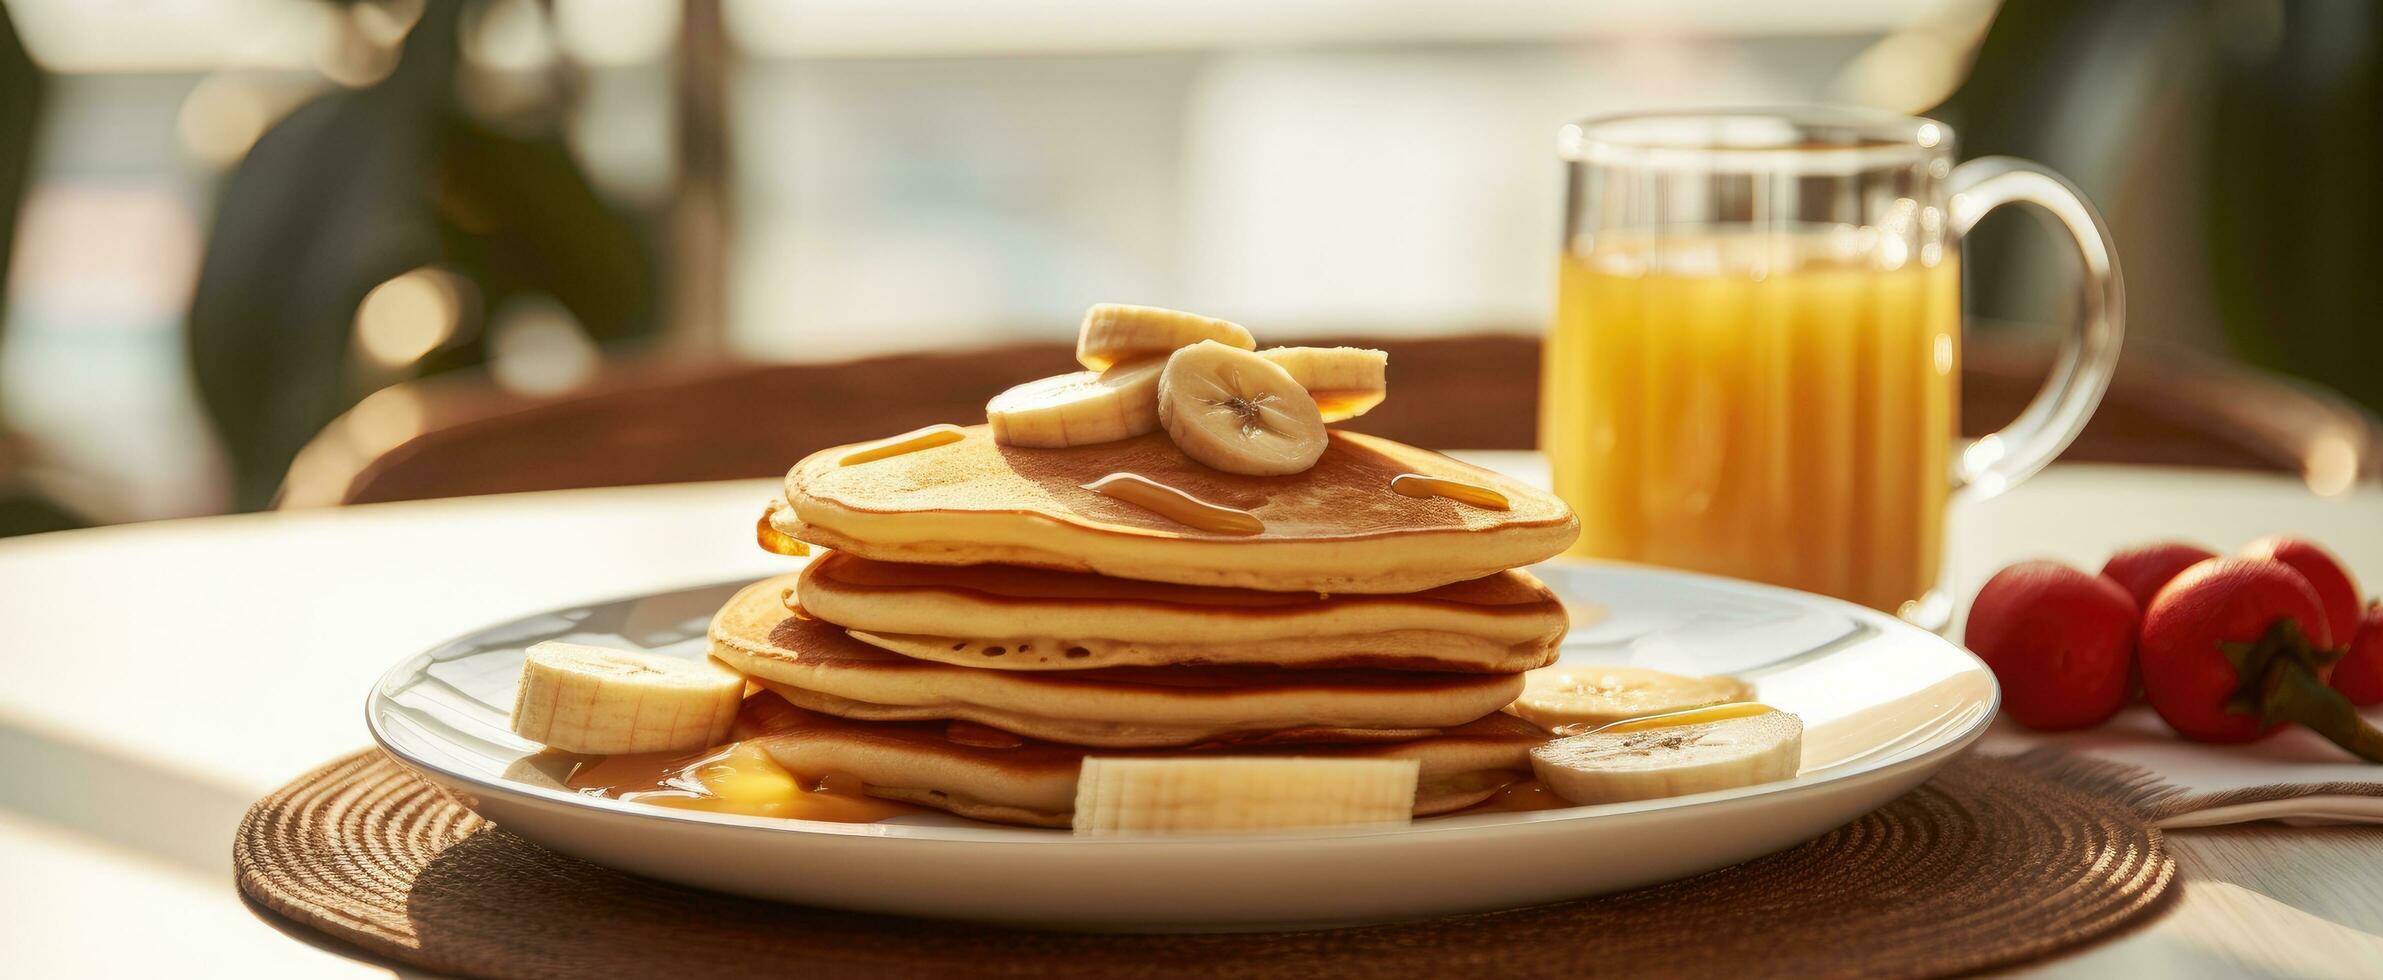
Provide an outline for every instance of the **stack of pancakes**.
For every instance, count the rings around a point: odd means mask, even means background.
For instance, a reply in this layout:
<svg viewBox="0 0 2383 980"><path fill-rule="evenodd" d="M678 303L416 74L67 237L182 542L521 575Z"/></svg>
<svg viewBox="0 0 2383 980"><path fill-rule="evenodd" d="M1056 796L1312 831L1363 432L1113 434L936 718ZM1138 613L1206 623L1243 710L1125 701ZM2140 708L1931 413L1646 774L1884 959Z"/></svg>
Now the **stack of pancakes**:
<svg viewBox="0 0 2383 980"><path fill-rule="evenodd" d="M1419 758L1418 815L1468 807L1530 773L1527 751L1547 734L1501 710L1522 690L1522 671L1551 663L1568 622L1563 607L1539 581L1513 568L1552 556L1573 541L1577 522L1556 498L1471 465L1383 439L1337 432L1312 470L1286 476L1236 476L1188 460L1163 433L1091 446L1037 450L1000 445L979 425L951 440L888 455L849 445L816 453L791 470L767 522L782 535L830 548L799 572L751 585L722 609L712 627L712 652L788 702L767 708L765 745L790 770L850 773L875 793L987 820L1065 827L1085 755L1275 754ZM1264 530L1209 531L1087 487L1112 473L1131 473L1210 504L1255 515ZM1406 473L1487 487L1507 499L1507 509L1392 491L1391 480Z"/></svg>

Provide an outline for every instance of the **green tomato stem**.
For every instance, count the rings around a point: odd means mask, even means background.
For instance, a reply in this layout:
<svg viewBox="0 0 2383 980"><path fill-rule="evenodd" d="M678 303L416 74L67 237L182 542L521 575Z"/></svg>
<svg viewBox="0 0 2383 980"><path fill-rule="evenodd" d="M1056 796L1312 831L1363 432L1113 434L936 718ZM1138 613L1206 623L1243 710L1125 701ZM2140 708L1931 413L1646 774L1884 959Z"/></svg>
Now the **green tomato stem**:
<svg viewBox="0 0 2383 980"><path fill-rule="evenodd" d="M2345 650L2320 650L2309 642L2294 619L2286 618L2274 622L2254 643L2219 643L2219 651L2235 669L2241 683L2226 702L2225 711L2256 716L2262 725L2290 722L2305 725L2365 761L2383 763L2383 733L2364 721L2347 698L2326 684L2318 671L2341 657Z"/></svg>
<svg viewBox="0 0 2383 980"><path fill-rule="evenodd" d="M2383 763L2383 731L2365 722L2347 697L2325 684L2316 673L2297 661L2278 657L2260 679L2259 706L2263 721L2291 721L2304 725L2367 762Z"/></svg>

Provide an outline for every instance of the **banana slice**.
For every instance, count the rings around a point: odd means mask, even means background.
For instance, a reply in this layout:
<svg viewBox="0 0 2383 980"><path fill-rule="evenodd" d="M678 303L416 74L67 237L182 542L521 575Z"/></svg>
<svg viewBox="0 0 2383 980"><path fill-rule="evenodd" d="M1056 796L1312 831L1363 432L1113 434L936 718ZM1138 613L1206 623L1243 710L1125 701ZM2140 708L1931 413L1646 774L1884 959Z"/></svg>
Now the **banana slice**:
<svg viewBox="0 0 2383 980"><path fill-rule="evenodd" d="M1097 372L1118 363L1150 357L1162 357L1178 349L1205 341L1213 341L1244 350L1254 349L1254 339L1248 330L1231 322L1168 309L1116 304L1099 304L1088 309L1079 334L1078 362Z"/></svg>
<svg viewBox="0 0 2383 980"><path fill-rule="evenodd" d="M1223 831L1316 826L1405 824L1411 822L1420 762L1414 759L1337 759L1286 757L1131 758L1088 757L1082 762L1073 817L1074 832L1091 835L1131 832Z"/></svg>
<svg viewBox="0 0 2383 980"><path fill-rule="evenodd" d="M1534 748L1530 753L1535 775L1556 794L1577 804L1598 804L1670 797L1792 778L1800 769L1803 726L1797 715L1774 710L1759 714L1698 723L1627 731L1593 732L1559 739Z"/></svg>
<svg viewBox="0 0 2383 980"><path fill-rule="evenodd" d="M1282 368L1253 353L1208 340L1173 353L1159 378L1159 421L1185 455L1217 470L1252 475L1281 475L1306 471L1320 456L1327 443L1326 428L1313 398Z"/></svg>
<svg viewBox="0 0 2383 980"><path fill-rule="evenodd" d="M711 660L690 660L547 640L531 647L527 653L511 718L512 731L523 737L566 752L606 755L700 749L723 741L736 717L746 678Z"/></svg>
<svg viewBox="0 0 2383 980"><path fill-rule="evenodd" d="M1566 725L1600 725L1627 719L1728 702L1748 700L1754 695L1751 687L1729 676L1684 676L1638 667L1605 665L1579 666L1559 664L1526 672L1524 691L1510 708L1512 713L1550 730Z"/></svg>
<svg viewBox="0 0 2383 980"><path fill-rule="evenodd" d="M1102 371L1085 371L1046 378L1013 387L992 399L986 409L994 441L1006 445L1037 448L1062 448L1121 440L1158 430L1160 423L1158 408L1159 379L1167 361L1163 357L1120 364Z"/></svg>
<svg viewBox="0 0 2383 980"><path fill-rule="evenodd" d="M1277 347L1257 351L1258 355L1282 368L1309 393L1316 402L1323 421L1330 423L1362 415L1386 399L1386 351L1349 347Z"/></svg>

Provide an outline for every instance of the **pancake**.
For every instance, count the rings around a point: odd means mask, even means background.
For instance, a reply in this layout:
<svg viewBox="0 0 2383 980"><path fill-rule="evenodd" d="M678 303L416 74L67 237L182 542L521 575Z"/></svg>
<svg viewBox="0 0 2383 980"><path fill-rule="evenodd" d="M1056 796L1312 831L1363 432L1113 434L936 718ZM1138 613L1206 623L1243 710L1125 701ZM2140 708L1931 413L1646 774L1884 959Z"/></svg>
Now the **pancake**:
<svg viewBox="0 0 2383 980"><path fill-rule="evenodd" d="M1336 431L1314 468L1287 476L1247 476L1214 470L1185 457L1163 432L1120 441L1060 449L1031 449L997 445L982 425L967 427L960 441L849 466L840 463L853 446L832 448L807 457L789 472L784 487L802 540L883 561L947 565L1006 564L1089 572L1132 579L1283 591L1406 593L1477 578L1553 557L1577 537L1578 521L1558 498L1495 473L1390 440ZM1255 514L1266 527L1258 534L1217 533L1177 523L1153 511L1083 487L1120 471L1142 476L1207 502ZM1510 510L1486 509L1439 497L1408 497L1390 489L1391 479L1410 472L1492 488L1509 499Z"/></svg>
<svg viewBox="0 0 2383 980"><path fill-rule="evenodd" d="M1212 727L1167 725L1145 722L1108 722L1034 716L1006 710L968 704L917 706L887 705L860 702L767 680L756 680L761 687L804 709L847 719L876 722L949 721L971 722L1008 732L1032 732L1037 739L1072 745L1107 749L1172 748L1229 741L1235 744L1274 744L1285 745L1395 742L1438 734L1441 728L1379 729L1311 726L1267 732L1220 733Z"/></svg>
<svg viewBox="0 0 2383 980"><path fill-rule="evenodd" d="M1529 777L1528 749L1545 742L1548 734L1514 716L1497 713L1445 732L1397 743L1281 746L1227 744L1158 751L1099 750L1028 740L1008 748L952 739L948 722L858 722L796 707L765 692L748 698L740 719L738 736L753 739L782 766L801 774L845 773L857 778L871 795L931 806L971 818L1008 823L1061 827L1069 825L1082 760L1088 755L1107 757L1271 754L1310 757L1416 758L1421 762L1415 815L1443 813L1478 803L1505 786Z"/></svg>
<svg viewBox="0 0 2383 980"><path fill-rule="evenodd" d="M796 576L786 574L741 589L716 615L710 629L711 654L751 677L827 698L804 706L865 720L933 718L974 720L1025 736L1111 747L1179 745L1252 733L1321 728L1378 730L1401 733L1460 725L1501 709L1521 692L1522 675L1368 670L1289 670L1270 666L1114 667L1062 672L994 671L908 658L856 640L830 622L790 612L782 603Z"/></svg>
<svg viewBox="0 0 2383 980"><path fill-rule="evenodd" d="M833 551L812 561L801 574L794 600L813 615L848 629L859 640L915 658L1001 670L1068 670L1112 666L1251 663L1291 667L1494 672L1518 672L1550 664L1568 624L1562 602L1527 572L1509 571L1406 595L1328 595L1138 581L1084 573L1001 565L947 566L884 562Z"/></svg>

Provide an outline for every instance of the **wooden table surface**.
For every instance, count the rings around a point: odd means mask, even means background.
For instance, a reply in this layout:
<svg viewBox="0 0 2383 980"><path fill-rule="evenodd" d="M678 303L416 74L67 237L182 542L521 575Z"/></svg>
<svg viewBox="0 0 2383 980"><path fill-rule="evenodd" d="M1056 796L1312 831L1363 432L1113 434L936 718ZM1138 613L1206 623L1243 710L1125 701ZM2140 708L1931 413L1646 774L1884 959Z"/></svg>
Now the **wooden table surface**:
<svg viewBox="0 0 2383 980"><path fill-rule="evenodd" d="M230 881L229 840L247 804L299 772L367 743L360 712L367 688L385 667L434 643L494 621L575 602L769 574L785 562L754 549L749 529L771 485L749 481L457 499L132 525L0 541L0 822L0 974L40 976L215 973L323 976L390 972L285 934L246 910ZM2383 829L2263 825L2170 834L2187 880L2178 907L2152 927L2034 970L2044 976L2346 976L2383 974ZM1994 500L1959 507L1954 519L1955 583L1965 596L1993 568L2020 557L2051 556L2094 566L2115 545L2185 535L2228 549L2266 532L2300 532L2325 540L2372 580L2383 582L2383 488L2319 499L2292 480L2244 474L2066 465ZM1481 454L1482 461L1526 475L1538 464L1526 454Z"/></svg>

